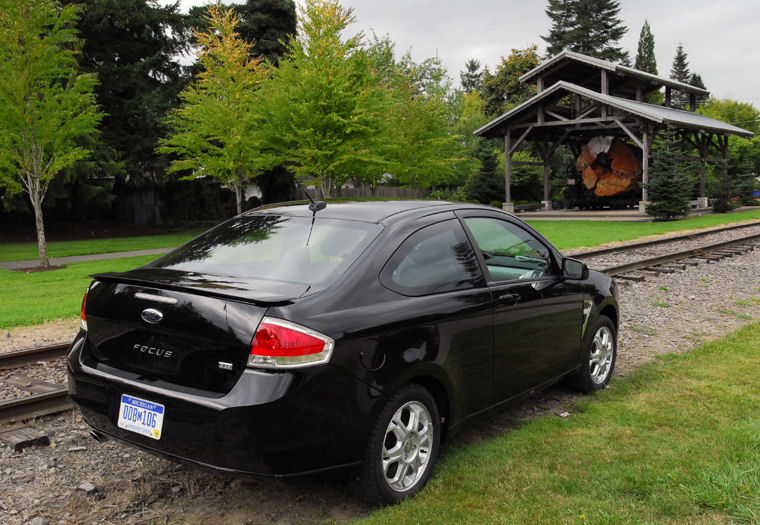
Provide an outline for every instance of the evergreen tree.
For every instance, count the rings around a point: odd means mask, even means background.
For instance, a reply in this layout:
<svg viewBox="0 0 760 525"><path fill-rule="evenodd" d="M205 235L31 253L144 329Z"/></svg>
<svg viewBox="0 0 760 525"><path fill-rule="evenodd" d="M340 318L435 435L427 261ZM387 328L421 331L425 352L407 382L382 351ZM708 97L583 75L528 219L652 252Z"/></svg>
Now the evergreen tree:
<svg viewBox="0 0 760 525"><path fill-rule="evenodd" d="M640 33L634 67L635 69L657 75L658 73L654 48L654 38L647 20L645 20Z"/></svg>
<svg viewBox="0 0 760 525"><path fill-rule="evenodd" d="M474 91L478 91L481 89L482 81L481 62L473 58L466 62L466 71L460 72L460 79L463 91L468 94Z"/></svg>
<svg viewBox="0 0 760 525"><path fill-rule="evenodd" d="M693 86L698 87L702 89L707 89L701 77L698 73L692 73L690 79L688 83ZM708 95L698 95L696 98L696 103L697 107L701 106L706 103L708 99Z"/></svg>
<svg viewBox="0 0 760 525"><path fill-rule="evenodd" d="M496 201L501 202L505 194L505 181L503 175L499 175L498 150L490 140L480 139L480 143L475 155L481 164L479 171L466 183L466 195L468 199L475 200L484 204L489 204Z"/></svg>
<svg viewBox="0 0 760 525"><path fill-rule="evenodd" d="M691 73L689 69L688 56L684 50L683 45L679 42L673 61L670 72L670 78L683 83L689 84L691 80ZM689 94L676 90L672 93L671 106L681 109L686 109L689 103Z"/></svg>
<svg viewBox="0 0 760 525"><path fill-rule="evenodd" d="M546 12L551 22L549 35L541 37L547 42L547 54L551 56L565 49L615 62L629 63L628 55L618 43L627 30L619 17L620 7L618 0L549 0Z"/></svg>
<svg viewBox="0 0 760 525"><path fill-rule="evenodd" d="M690 208L689 201L691 182L680 174L680 165L681 147L673 130L667 129L661 133L660 140L655 145L652 152L649 174L650 179L647 187L650 202L646 208L646 213L661 221L677 219L687 216Z"/></svg>
<svg viewBox="0 0 760 525"><path fill-rule="evenodd" d="M186 47L186 31L183 16L179 13L177 5L160 6L151 0L63 0L63 4L78 4L82 7L77 29L84 42L79 58L80 70L97 75L96 98L105 115L99 125L101 139L95 149L91 163L78 163L71 197L79 199L83 186L108 183L105 193L113 185L117 201L129 188L162 185L168 164L167 159L154 153L160 138L166 134L165 116L178 102L177 96L187 82L182 67L175 59Z"/></svg>
<svg viewBox="0 0 760 525"><path fill-rule="evenodd" d="M549 0L545 13L549 17L551 24L548 35L540 37L546 42L547 48L547 57L553 56L559 53L565 49L572 49L573 42L571 37L571 33L574 27L577 0Z"/></svg>

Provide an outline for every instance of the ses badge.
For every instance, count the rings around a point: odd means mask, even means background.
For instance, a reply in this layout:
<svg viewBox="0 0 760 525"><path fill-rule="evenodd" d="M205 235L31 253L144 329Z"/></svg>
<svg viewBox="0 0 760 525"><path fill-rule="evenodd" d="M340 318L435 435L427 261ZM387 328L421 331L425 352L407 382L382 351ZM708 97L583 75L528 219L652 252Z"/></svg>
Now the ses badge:
<svg viewBox="0 0 760 525"><path fill-rule="evenodd" d="M122 394L118 419L118 427L158 440L161 436L165 406L164 405L124 394Z"/></svg>

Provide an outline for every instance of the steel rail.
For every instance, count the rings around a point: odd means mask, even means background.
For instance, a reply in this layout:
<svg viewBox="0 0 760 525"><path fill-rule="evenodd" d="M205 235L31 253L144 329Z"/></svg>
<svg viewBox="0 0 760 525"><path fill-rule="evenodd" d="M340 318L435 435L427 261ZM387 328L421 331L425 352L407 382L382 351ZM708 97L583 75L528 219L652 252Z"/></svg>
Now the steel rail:
<svg viewBox="0 0 760 525"><path fill-rule="evenodd" d="M67 387L61 387L47 392L34 394L24 397L0 402L0 424L5 424L14 421L19 421L50 414L66 411L74 407L68 398L68 391Z"/></svg>
<svg viewBox="0 0 760 525"><path fill-rule="evenodd" d="M16 351L0 354L0 370L7 370L24 366L40 361L47 361L57 359L66 355L71 342L35 348L28 348Z"/></svg>
<svg viewBox="0 0 760 525"><path fill-rule="evenodd" d="M756 226L760 226L760 221L749 223L729 226L703 231L694 232L687 234L649 241L636 242L614 247L605 248L577 253L569 252L571 258L582 259L589 258L601 255L634 249L668 243L703 237L718 233Z"/></svg>
<svg viewBox="0 0 760 525"><path fill-rule="evenodd" d="M606 268L600 271L606 274L612 276L628 273L635 270L649 268L692 257L705 255L710 252L745 243L760 240L760 234L756 234L750 236L714 244L677 252L624 264L617 266Z"/></svg>

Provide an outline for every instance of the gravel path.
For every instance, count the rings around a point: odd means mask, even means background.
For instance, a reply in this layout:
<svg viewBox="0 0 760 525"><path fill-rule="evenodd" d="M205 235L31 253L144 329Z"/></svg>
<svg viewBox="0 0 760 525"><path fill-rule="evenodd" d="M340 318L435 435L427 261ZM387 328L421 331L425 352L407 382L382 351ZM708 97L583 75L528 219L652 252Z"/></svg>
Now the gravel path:
<svg viewBox="0 0 760 525"><path fill-rule="evenodd" d="M48 518L51 523L141 522L268 523L274 524L340 522L368 514L371 509L354 494L344 473L288 480L232 480L158 458L114 442L97 444L88 437L88 428L75 412L36 420L29 424L50 435L51 446L32 448L18 454L0 445L0 472L4 481L4 490L0 495L0 523L27 523L34 518ZM719 337L760 318L760 248L751 252L715 263L705 262L677 273L651 277L645 282L619 281L622 313L616 379L627 375L659 354L688 351L700 343ZM481 441L502 434L525 419L574 411L578 396L560 386L539 393L458 435L448 446ZM19 347L71 339L76 326L76 319L67 324L48 324L46 328L13 331L10 338ZM0 372L0 382L5 382L9 372Z"/></svg>

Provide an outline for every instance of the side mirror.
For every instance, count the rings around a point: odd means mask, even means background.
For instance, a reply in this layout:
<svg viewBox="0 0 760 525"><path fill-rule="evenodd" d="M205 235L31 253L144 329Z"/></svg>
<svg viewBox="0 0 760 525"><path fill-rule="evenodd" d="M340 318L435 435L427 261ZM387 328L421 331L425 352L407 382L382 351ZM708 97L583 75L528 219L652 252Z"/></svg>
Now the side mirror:
<svg viewBox="0 0 760 525"><path fill-rule="evenodd" d="M568 258L564 258L562 264L562 275L564 279L581 280L588 278L588 267L583 263L575 259Z"/></svg>

